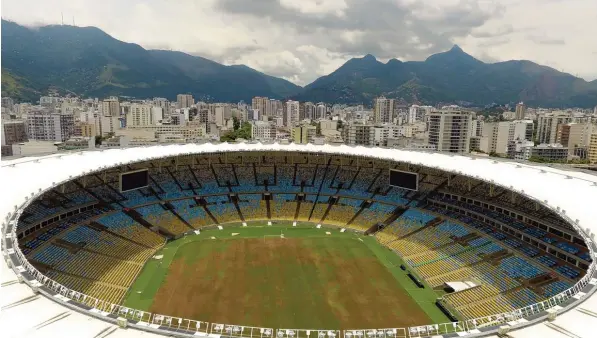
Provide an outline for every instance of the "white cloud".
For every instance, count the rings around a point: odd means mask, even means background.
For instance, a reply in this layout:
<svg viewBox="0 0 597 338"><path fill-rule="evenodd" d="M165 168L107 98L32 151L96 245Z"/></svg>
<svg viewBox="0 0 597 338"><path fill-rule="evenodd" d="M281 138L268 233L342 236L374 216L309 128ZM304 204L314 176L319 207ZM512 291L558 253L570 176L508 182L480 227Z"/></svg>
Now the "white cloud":
<svg viewBox="0 0 597 338"><path fill-rule="evenodd" d="M73 15L78 26L96 26L118 39L139 44L146 48L168 48L207 57L226 64L241 63L275 76L280 76L302 85L334 70L350 58L372 53L380 59L423 60L430 54L450 48L456 42L467 52L485 61L492 62L513 59L529 59L591 80L597 78L597 42L592 25L597 21L597 1L593 0L341 0L154 0L139 1L103 0L2 0L2 18L29 25L59 23L63 12L65 23L72 23Z"/></svg>

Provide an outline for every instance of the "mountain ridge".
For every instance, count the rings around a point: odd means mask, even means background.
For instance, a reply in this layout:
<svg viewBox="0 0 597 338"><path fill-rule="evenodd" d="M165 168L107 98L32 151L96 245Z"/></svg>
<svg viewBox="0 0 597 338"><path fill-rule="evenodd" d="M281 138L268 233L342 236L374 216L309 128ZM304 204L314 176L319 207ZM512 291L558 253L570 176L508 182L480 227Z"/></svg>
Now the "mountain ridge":
<svg viewBox="0 0 597 338"><path fill-rule="evenodd" d="M155 96L174 98L180 93L190 93L200 100L226 102L249 101L255 96L306 101L336 103L363 103L369 105L375 97L382 95L407 103L429 104L452 103L478 105L515 103L521 101L531 105L550 107L591 107L597 105L597 79L590 82L527 60L512 60L494 63L485 63L466 53L457 45L446 51L431 55L423 61L403 61L393 58L384 63L371 54L351 59L329 74L320 77L303 87L286 80L265 74L245 65L224 65L200 56L177 51L146 49L139 45L118 40L98 28L52 25L32 29L2 19L2 74L7 76L7 81L3 81L2 95L10 95L19 100L35 100L50 88L81 95L101 97L116 95L144 98Z"/></svg>
<svg viewBox="0 0 597 338"><path fill-rule="evenodd" d="M247 67L234 67L223 65L209 59L180 52L145 49L139 45L118 40L96 27L83 27L52 25L30 29L10 21L2 20L2 72L16 82L11 93L18 100L36 100L32 93L47 92L50 87L75 92L80 95L101 96L119 95L144 98L155 96L174 98L180 93L191 93L200 99L219 101L249 101L254 96L262 95L280 99L297 93L303 88L286 80L274 77ZM17 88L25 88L19 79L34 87L20 92ZM9 94L3 88L3 95Z"/></svg>
<svg viewBox="0 0 597 338"><path fill-rule="evenodd" d="M425 104L452 103L477 105L514 103L523 101L531 105L550 107L592 107L597 105L597 80L589 82L585 80L527 60L514 60L492 63L485 63L464 52L458 45L454 45L450 50L431 55L423 61L403 61L391 59L384 64L373 57L352 58L330 74L321 77L304 87L303 91L292 98L299 100L308 100L316 102L363 103L369 104L373 98L383 95L403 102Z"/></svg>

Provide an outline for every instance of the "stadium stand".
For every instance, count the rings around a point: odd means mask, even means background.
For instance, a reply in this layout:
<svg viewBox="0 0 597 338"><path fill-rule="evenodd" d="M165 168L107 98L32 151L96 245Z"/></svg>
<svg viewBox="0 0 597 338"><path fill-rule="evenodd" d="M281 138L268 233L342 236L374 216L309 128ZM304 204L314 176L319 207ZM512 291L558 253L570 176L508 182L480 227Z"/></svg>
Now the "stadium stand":
<svg viewBox="0 0 597 338"><path fill-rule="evenodd" d="M588 249L567 232L574 229L551 212L512 202L511 193L502 188L491 189L485 184L471 184L470 179L457 176L446 187L447 177L422 173L421 191L415 192L388 186L388 163L361 167L341 165L352 161L311 161L305 156L306 163L285 160L278 163L230 163L212 158L208 161L150 167L151 182L148 187L126 192L119 192L116 174L104 177L94 174L44 194L25 209L17 226L27 229L20 243L23 253L50 277L70 288L115 303L120 302L144 264L168 238L151 226L164 229L175 236L210 225L269 219L278 220L320 222L365 232L380 223L381 230L373 231L377 240L400 255L412 273L434 289L442 289L447 281L475 281L476 287L443 296L441 301L466 319L512 310L529 305L564 291L582 276L589 260ZM66 217L56 216L89 206L94 208ZM125 208L135 209L143 220L130 216ZM43 223L33 231L28 228ZM540 216L546 222L536 223ZM546 278L537 283L537 277Z"/></svg>

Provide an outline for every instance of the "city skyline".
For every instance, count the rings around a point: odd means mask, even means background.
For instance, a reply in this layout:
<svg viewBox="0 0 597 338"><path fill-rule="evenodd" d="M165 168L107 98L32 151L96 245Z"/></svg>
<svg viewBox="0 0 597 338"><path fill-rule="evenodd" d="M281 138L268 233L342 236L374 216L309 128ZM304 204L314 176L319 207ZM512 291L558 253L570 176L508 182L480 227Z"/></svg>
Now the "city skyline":
<svg viewBox="0 0 597 338"><path fill-rule="evenodd" d="M238 139L323 144L340 144L393 147L461 153L475 152L488 156L507 157L521 160L558 162L565 161L596 162L594 151L597 146L593 136L597 130L597 109L553 110L529 107L522 102L499 111L480 111L455 105L437 106L404 105L395 100L381 96L374 99L372 108L342 104L284 101L261 96L253 97L250 103L209 103L198 101L190 94L178 94L175 102L159 97L141 100L121 101L115 95L101 99L47 96L40 97L38 106L27 103L15 104L11 98L4 97L2 101L4 130L8 136L3 139L3 155L39 150L50 151L57 147L73 148L120 147L170 143L198 142L207 140L234 141Z"/></svg>
<svg viewBox="0 0 597 338"><path fill-rule="evenodd" d="M336 69L350 58L371 54L383 61L393 58L410 61L421 60L432 54L449 49L453 44L457 44L470 54L487 63L512 59L527 59L591 81L597 78L597 67L594 62L597 52L597 45L585 23L594 22L597 18L597 3L591 0L559 1L496 1L491 3L478 1L432 1L422 2L402 1L398 2L378 1L363 3L356 1L294 1L288 0L237 4L232 0L196 2L180 1L174 6L169 2L156 0L142 3L131 3L71 1L46 1L41 3L28 1L5 1L2 6L3 18L27 25L60 24L63 16L65 24L72 24L74 18L76 26L95 26L121 40L137 43L146 48L174 49L206 57L225 64L244 64L271 75L284 78L300 85L304 85ZM528 21L528 14L540 9L542 14ZM563 12L575 14L562 16ZM202 22L200 30L195 25Z"/></svg>

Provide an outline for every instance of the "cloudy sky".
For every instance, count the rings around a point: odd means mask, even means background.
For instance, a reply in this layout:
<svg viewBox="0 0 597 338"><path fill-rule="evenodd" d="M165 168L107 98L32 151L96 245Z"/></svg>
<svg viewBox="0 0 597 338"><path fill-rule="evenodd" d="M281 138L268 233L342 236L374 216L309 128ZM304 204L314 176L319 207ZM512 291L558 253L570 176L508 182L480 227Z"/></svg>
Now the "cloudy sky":
<svg viewBox="0 0 597 338"><path fill-rule="evenodd" d="M144 0L2 0L1 17L29 26L60 23L62 11L65 23L72 23L73 15L77 26L96 26L118 39L139 44L146 48L172 49L206 57L227 64L244 64L272 75L282 77L301 85L308 84L319 76L330 73L352 57L359 57L369 53L384 61L394 57L403 60L423 60L431 54L446 50L456 43L465 51L486 62L493 62L512 59L528 59L591 80L597 77L597 0Z"/></svg>

